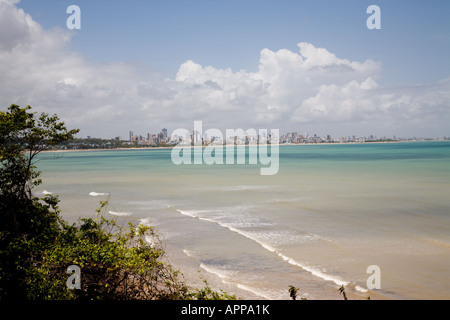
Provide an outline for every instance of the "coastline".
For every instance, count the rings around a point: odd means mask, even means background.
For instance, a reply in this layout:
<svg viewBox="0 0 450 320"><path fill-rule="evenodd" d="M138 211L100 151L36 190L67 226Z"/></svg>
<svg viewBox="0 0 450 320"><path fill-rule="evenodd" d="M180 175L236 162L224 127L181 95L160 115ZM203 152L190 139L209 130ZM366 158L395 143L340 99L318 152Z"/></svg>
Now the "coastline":
<svg viewBox="0 0 450 320"><path fill-rule="evenodd" d="M349 145L372 144L385 144L408 143L433 142L445 142L450 140L402 140L398 141L378 141L364 142L360 141L350 142L338 142L308 143L292 143L274 144L279 147L284 146L310 146L333 145ZM115 148L97 148L75 149L68 149L46 150L40 151L43 153L55 153L76 152L80 152L87 151L85 152L102 151L113 151L136 150L159 150L172 149L176 146L161 146L157 147L133 147L125 148L121 147ZM272 146L269 144L240 144L235 146L239 147L256 146ZM184 148L190 147L191 148L198 147L200 146L180 146ZM213 147L220 147L220 145L217 145ZM209 145L201 147L207 147L211 145ZM226 145L221 146L226 148Z"/></svg>
<svg viewBox="0 0 450 320"><path fill-rule="evenodd" d="M47 150L43 150L40 152L45 153L55 153L76 152L80 152L87 151L85 152L102 151L113 151L134 150L153 150L170 149L174 147L157 147L143 148L139 148L135 147L137 148L111 148L107 149L103 148L99 148L73 149L67 149Z"/></svg>

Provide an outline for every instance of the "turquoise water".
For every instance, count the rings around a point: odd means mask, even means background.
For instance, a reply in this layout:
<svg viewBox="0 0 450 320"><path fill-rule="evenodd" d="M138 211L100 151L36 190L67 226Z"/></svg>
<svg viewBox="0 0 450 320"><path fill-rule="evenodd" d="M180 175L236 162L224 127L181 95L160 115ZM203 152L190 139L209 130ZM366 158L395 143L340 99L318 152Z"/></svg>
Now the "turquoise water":
<svg viewBox="0 0 450 320"><path fill-rule="evenodd" d="M125 223L131 221L155 225L166 244L170 261L183 272L189 281L198 282L198 269L213 286L247 299L289 299L288 287L292 284L300 289L299 295L311 299L342 299L337 290L343 283L350 297L380 299L449 299L450 293L450 142L415 142L411 143L395 143L280 146L278 174L270 176L260 175L261 164L223 165L173 165L170 149L67 152L41 154L38 164L44 183L36 192L51 192L59 195L64 217L73 222L80 217L93 216L100 200L110 199L106 213ZM367 267L373 265L380 266L380 289L367 290Z"/></svg>

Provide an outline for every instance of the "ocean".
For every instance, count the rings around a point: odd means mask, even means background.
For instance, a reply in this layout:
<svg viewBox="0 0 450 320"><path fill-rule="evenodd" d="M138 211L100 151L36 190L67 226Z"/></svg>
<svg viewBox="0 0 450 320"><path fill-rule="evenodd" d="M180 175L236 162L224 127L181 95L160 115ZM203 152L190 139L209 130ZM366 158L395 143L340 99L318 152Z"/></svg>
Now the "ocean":
<svg viewBox="0 0 450 320"><path fill-rule="evenodd" d="M170 264L181 271L189 284L203 286L202 276L214 290L223 290L242 299L290 299L288 291L290 284L298 288L298 299L343 299L338 290L343 284L350 299L450 299L450 142L446 141L422 142L309 145L280 145L279 150L279 169L276 175L260 175L261 164L173 164L170 149L119 150L40 153L37 165L44 183L35 190L36 196L48 192L59 195L63 218L73 223L84 217L93 217L100 201L110 201L104 214L125 224L129 221L154 225L164 243Z"/></svg>

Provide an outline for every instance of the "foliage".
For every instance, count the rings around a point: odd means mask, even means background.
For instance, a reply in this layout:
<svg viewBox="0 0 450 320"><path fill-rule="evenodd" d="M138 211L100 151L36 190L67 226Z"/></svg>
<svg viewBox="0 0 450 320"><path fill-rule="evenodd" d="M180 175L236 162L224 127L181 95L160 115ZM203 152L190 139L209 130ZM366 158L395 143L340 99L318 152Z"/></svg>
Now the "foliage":
<svg viewBox="0 0 450 320"><path fill-rule="evenodd" d="M39 178L40 172L36 171L33 160L43 149L44 142L50 145L55 145L72 138L80 130L68 130L56 115L50 116L44 112L37 118L35 113L28 112L32 107L21 108L13 103L6 112L0 111L0 194L1 198L0 207L2 214L2 220L1 231L13 232L17 235L33 232L31 220L22 210L26 207L26 212L36 201L32 194L32 188L42 183Z"/></svg>
<svg viewBox="0 0 450 320"><path fill-rule="evenodd" d="M344 285L342 285L338 290L340 294L342 294L344 298L344 300L348 300L345 289Z"/></svg>
<svg viewBox="0 0 450 320"><path fill-rule="evenodd" d="M146 299L183 299L189 289L177 278L178 272L173 270L169 265L162 262L163 252L162 245L152 227L141 225L136 227L129 223L127 228L118 225L115 220L108 220L101 213L97 212L96 218L81 219L79 226L65 224L62 231L55 240L55 244L44 251L42 255L42 259L33 265L33 276L29 277L29 299L53 299L105 300L116 299L127 300ZM81 270L81 290L68 289L66 283L68 276L66 270L69 265L78 265ZM152 238L151 244L145 240L147 236ZM105 207L107 203L103 201L101 208Z"/></svg>
<svg viewBox="0 0 450 320"><path fill-rule="evenodd" d="M186 300L236 300L236 296L234 295L230 295L225 292L221 289L220 292L214 291L211 289L206 279L202 277L200 278L202 278L205 285L205 287L200 289L196 289L187 293L186 298L185 296Z"/></svg>
<svg viewBox="0 0 450 320"><path fill-rule="evenodd" d="M28 112L32 107L21 108L13 103L6 112L0 110L0 297L15 297L24 298L26 294L26 274L32 261L40 258L40 252L53 241L54 237L58 234L61 221L56 209L57 199L53 197L38 199L32 195L32 188L40 184L39 172L35 170L33 159L43 150L42 143L57 144L68 139L72 139L79 130L68 130L56 115L50 116L43 112L38 118L35 113Z"/></svg>
<svg viewBox="0 0 450 320"><path fill-rule="evenodd" d="M235 299L225 293L217 293L207 287L190 291L180 278L181 274L164 261L164 252L162 244L152 227L141 225L135 226L130 223L127 227L119 226L115 220L107 220L102 213L108 203L103 201L94 218L80 219L79 224L70 225L61 218L57 197L49 195L43 198L38 198L32 195L32 188L40 184L39 173L35 168L33 159L48 145L55 145L72 139L79 130L68 130L56 115L50 116L44 113L37 118L35 113L28 112L31 107L21 108L16 105L11 105L7 112L0 111L0 294L0 300L20 299L25 300L64 300L159 299ZM69 289L66 282L69 277L67 267L77 265L81 271L81 289Z"/></svg>
<svg viewBox="0 0 450 320"><path fill-rule="evenodd" d="M292 300L296 300L298 290L299 289L291 285L289 287L290 298L291 296Z"/></svg>

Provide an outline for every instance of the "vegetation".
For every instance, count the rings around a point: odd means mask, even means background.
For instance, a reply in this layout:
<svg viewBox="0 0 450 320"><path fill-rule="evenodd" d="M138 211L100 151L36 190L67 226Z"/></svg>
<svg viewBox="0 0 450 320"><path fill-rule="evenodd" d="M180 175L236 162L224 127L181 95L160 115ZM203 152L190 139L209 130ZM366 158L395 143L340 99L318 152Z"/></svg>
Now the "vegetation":
<svg viewBox="0 0 450 320"><path fill-rule="evenodd" d="M136 141L129 141L119 140L119 138L113 139L89 138L74 138L74 139L67 141L60 143L62 144L51 146L47 146L48 149L53 150L78 150L113 149L142 148L142 149L162 147L173 147L175 143L157 143L151 144L145 140L142 144Z"/></svg>
<svg viewBox="0 0 450 320"><path fill-rule="evenodd" d="M162 243L152 227L140 225L136 226L130 223L127 227L119 226L115 220L108 220L102 214L108 203L102 202L94 218L80 219L79 223L70 225L62 219L57 197L50 195L40 198L33 196L32 189L42 182L34 165L36 155L50 145L56 145L71 140L78 130L68 130L56 115L50 116L44 112L38 117L29 111L31 107L21 108L16 105L11 105L6 112L0 110L0 300L70 300L153 299L236 299L223 292L219 293L212 290L208 285L204 288L191 291L182 280L182 275L165 261ZM68 287L68 269L72 266L78 266L81 271L80 288Z"/></svg>
<svg viewBox="0 0 450 320"><path fill-rule="evenodd" d="M295 287L291 285L289 287L290 298L291 296L292 300L296 300L297 295L298 291L298 288Z"/></svg>
<svg viewBox="0 0 450 320"><path fill-rule="evenodd" d="M40 184L39 174L33 165L33 160L42 149L43 143L54 145L72 137L79 130L68 130L57 116L53 116L43 113L37 118L35 114L27 111L32 107L21 108L16 105L11 105L7 112L0 111L0 210L1 214L0 221L0 297L26 298L27 279L31 266L41 259L41 255L57 236L60 230L61 220L57 211L57 198L49 197L41 200L33 196L32 188Z"/></svg>
<svg viewBox="0 0 450 320"><path fill-rule="evenodd" d="M344 285L343 285L338 289L339 293L343 295L344 300L348 300L345 289Z"/></svg>
<svg viewBox="0 0 450 320"><path fill-rule="evenodd" d="M295 287L292 285L290 285L288 290L291 298L292 300L296 300L298 292L299 289ZM342 294L344 299L344 300L348 300L344 285L341 285L338 290L339 294ZM370 296L367 296L366 299L369 300L370 300ZM301 298L301 300L308 300L305 298Z"/></svg>

